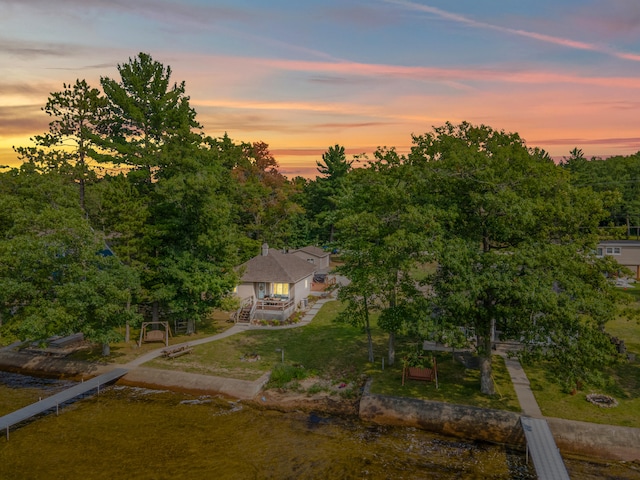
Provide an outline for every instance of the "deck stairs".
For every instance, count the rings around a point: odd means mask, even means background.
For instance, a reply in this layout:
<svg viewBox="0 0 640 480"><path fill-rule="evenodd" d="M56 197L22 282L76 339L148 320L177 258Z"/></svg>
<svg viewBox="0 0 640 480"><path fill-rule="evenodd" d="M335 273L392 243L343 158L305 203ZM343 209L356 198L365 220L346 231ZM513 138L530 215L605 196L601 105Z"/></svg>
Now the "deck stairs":
<svg viewBox="0 0 640 480"><path fill-rule="evenodd" d="M253 297L249 297L242 300L241 305L236 312L235 319L235 323L240 324L250 324L254 316L257 304L253 299Z"/></svg>

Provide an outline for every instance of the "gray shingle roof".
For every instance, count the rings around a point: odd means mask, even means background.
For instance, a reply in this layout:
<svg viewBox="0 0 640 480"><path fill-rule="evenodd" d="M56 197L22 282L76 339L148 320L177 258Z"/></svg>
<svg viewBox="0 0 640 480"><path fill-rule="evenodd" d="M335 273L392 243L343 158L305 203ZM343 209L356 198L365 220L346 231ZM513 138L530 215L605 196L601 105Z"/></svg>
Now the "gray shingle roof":
<svg viewBox="0 0 640 480"><path fill-rule="evenodd" d="M322 249L318 247L314 246L307 246L294 250L293 250L289 253L302 252L303 252L307 254L312 255L318 258L322 258L330 255L330 252L325 251Z"/></svg>
<svg viewBox="0 0 640 480"><path fill-rule="evenodd" d="M294 255L281 253L277 251L269 250L267 255L260 255L255 257L243 264L240 268L245 270L240 280L244 283L253 282L296 283L304 278L313 274L316 268L313 264Z"/></svg>
<svg viewBox="0 0 640 480"><path fill-rule="evenodd" d="M640 248L640 241L634 240L603 240L605 241L600 241L598 245L609 246L639 246Z"/></svg>

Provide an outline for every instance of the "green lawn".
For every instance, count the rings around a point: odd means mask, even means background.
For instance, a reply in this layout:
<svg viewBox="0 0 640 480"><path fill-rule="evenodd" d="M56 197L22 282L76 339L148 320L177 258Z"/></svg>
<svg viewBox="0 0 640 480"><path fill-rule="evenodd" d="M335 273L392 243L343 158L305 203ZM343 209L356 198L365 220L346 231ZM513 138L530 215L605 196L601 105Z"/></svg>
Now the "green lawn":
<svg viewBox="0 0 640 480"><path fill-rule="evenodd" d="M640 323L634 319L617 318L606 325L607 332L616 337L623 339L628 352L635 355L634 361L622 361L617 365L604 371L605 377L611 380L611 386L604 388L594 388L587 385L573 395L564 393L559 385L550 380L545 364L524 367L539 405L544 415L548 416L596 423L626 426L640 428ZM613 408L602 408L585 401L588 393L601 393L614 397L619 405ZM627 292L634 296L635 307L639 307L640 289L636 288Z"/></svg>
<svg viewBox="0 0 640 480"><path fill-rule="evenodd" d="M309 326L286 329L277 329L251 330L214 342L196 347L192 354L169 360L158 358L148 365L159 368L178 369L191 372L212 374L250 380L256 379L282 361L282 350L284 350L285 363L301 366L310 372L317 372L337 382L354 381L366 368L366 338L357 328L332 322L341 306L336 302L328 302L321 310ZM257 356L259 361L246 361Z"/></svg>
<svg viewBox="0 0 640 480"><path fill-rule="evenodd" d="M387 367L383 372L380 368L372 369L368 372L373 377L372 393L396 396L400 396L475 406L479 407L515 411L520 411L520 407L503 359L498 356L493 356L493 375L498 394L492 397L480 393L480 370L466 369L463 364L453 358L451 353L443 352L435 353L438 375L438 389L435 382L427 382L411 380L406 380L402 387L402 369L401 362L397 362L392 368Z"/></svg>
<svg viewBox="0 0 640 480"><path fill-rule="evenodd" d="M285 364L304 368L309 375L316 375L333 383L348 383L359 386L366 377L372 377L372 393L403 396L517 411L519 407L507 372L500 357L494 359L494 376L500 394L493 398L479 393L479 371L465 369L459 362L454 362L449 353L438 353L439 389L435 389L435 383L408 381L402 386L401 352L408 348L409 339L399 337L397 342L398 359L395 366L382 368L382 359L387 353L387 336L374 325L373 332L375 363L371 364L367 360L366 336L361 329L333 322L341 306L338 302L328 302L322 308L311 324L301 328L264 330L252 330L218 341L195 347L193 353L170 360L158 357L147 365L157 368L176 369L190 372L230 377L249 380L255 380L281 362L283 348ZM258 356L260 360L252 361L245 360Z"/></svg>
<svg viewBox="0 0 640 480"><path fill-rule="evenodd" d="M111 343L111 355L106 358L102 356L102 349L100 345L96 345L90 349L80 350L72 354L67 358L77 360L125 364L143 354L155 350L164 346L162 342L152 342L148 343L144 342L138 347L138 342L140 338L140 329L131 329L130 342L127 343L123 341ZM216 311L207 319L196 326L196 333L188 336L171 334L169 340L169 346L207 337L223 332L234 325L228 321L229 317L229 312ZM118 332L124 338L124 328L120 328ZM173 330L173 324L169 325Z"/></svg>
<svg viewBox="0 0 640 480"><path fill-rule="evenodd" d="M193 353L170 360L159 357L148 364L153 367L251 380L255 380L281 363L284 349L284 370L294 368L297 374L314 375L331 384L346 382L357 389L368 376L372 379L372 393L416 398L513 411L521 410L503 360L497 355L493 360L493 370L498 394L492 397L481 394L479 390L479 370L467 369L447 352L437 352L436 357L438 368L438 390L435 383L409 380L402 386L401 356L412 347L410 339L399 336L396 342L397 360L395 365L383 367L382 360L387 354L387 336L377 328L375 318L372 319L375 363L368 363L366 337L361 329L333 322L342 305L336 301L325 304L312 323L302 328L252 330L194 348ZM604 372L613 380L611 387L595 392L587 386L574 395L563 393L560 386L549 379L548 365L524 366L543 414L553 417L627 426L640 427L640 323L619 319L606 326L610 333L625 340L628 351L636 354L635 362L625 362ZM178 336L171 339L172 344L221 332L232 324L225 321L228 315L222 313L201 327L195 337ZM111 361L124 362L148 350L159 348L160 344L143 344L140 349L132 343L113 346ZM584 400L587 393L602 393L616 397L619 407L608 409L597 407ZM345 394L355 394L345 390Z"/></svg>
<svg viewBox="0 0 640 480"><path fill-rule="evenodd" d="M534 366L525 366L525 370L530 381L532 390L542 411L545 416L596 423L616 425L640 428L640 366L637 361L631 364L621 365L614 369L609 369L610 374L617 382L611 387L595 389L587 386L573 395L563 392L561 386L548 378L548 370L544 370L545 365ZM600 393L614 397L618 402L618 406L613 408L604 408L596 406L587 401L585 396L590 393Z"/></svg>

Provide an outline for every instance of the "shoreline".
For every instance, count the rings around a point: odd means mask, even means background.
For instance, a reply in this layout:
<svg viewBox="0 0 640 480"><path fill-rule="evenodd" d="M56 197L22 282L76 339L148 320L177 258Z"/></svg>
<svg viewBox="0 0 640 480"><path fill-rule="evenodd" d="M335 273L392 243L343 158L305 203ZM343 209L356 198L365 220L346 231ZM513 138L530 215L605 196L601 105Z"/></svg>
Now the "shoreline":
<svg viewBox="0 0 640 480"><path fill-rule="evenodd" d="M392 397L370 393L370 379L356 398L345 398L334 392L323 392L312 394L262 389L268 381L268 373L255 381L251 381L135 366L116 384L150 388L159 388L191 394L218 394L240 401L254 408L288 412L299 411L353 417L375 424L413 427L448 436L524 448L524 437L519 420L519 413L400 397ZM597 424L546 417L561 452L567 455L609 461L640 462L640 429ZM29 375L84 380L115 368L113 364L84 362L19 352L1 351L0 356L0 370Z"/></svg>

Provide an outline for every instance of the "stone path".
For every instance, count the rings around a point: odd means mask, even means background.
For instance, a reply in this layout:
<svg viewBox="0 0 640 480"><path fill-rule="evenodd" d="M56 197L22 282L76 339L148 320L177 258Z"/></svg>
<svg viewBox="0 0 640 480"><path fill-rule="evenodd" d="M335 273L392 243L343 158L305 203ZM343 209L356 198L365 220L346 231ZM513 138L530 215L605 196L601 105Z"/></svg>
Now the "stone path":
<svg viewBox="0 0 640 480"><path fill-rule="evenodd" d="M257 394L269 378L264 376L255 381L251 382L207 375L187 374L177 371L161 371L149 368L140 369L137 373L135 369L143 364L161 356L164 347L147 353L122 366L131 370L127 376L127 380L140 382L146 380L150 383L171 386L182 386L193 389L210 389L228 393L236 392L241 398L249 398ZM508 358L504 352L499 353L504 357L506 367L510 375L523 415L535 418L544 418L531 389L529 381L519 361L514 358ZM298 323L278 326L242 325L237 324L222 333L208 337L171 346L176 347L186 345L195 346L216 341L247 330L267 329L268 330L298 328L309 324L325 303L332 300L332 297L318 299L306 313ZM425 344L425 349L446 351L451 350L441 345L431 344Z"/></svg>
<svg viewBox="0 0 640 480"><path fill-rule="evenodd" d="M523 415L535 418L544 418L538 404L532 391L531 390L529 381L518 359L505 357L504 355L505 364L511 378Z"/></svg>

